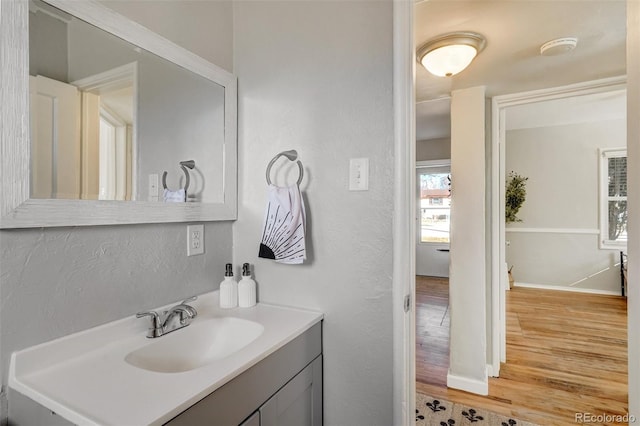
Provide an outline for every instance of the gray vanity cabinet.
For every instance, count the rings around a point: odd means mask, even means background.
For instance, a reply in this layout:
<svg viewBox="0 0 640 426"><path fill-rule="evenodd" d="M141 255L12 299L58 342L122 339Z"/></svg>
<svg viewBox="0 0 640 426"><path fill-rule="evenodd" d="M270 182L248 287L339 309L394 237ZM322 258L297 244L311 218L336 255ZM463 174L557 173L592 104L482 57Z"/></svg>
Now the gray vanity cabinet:
<svg viewBox="0 0 640 426"><path fill-rule="evenodd" d="M259 426L320 426L322 422L322 364L321 357L318 357L308 366L268 400L259 410L260 418Z"/></svg>
<svg viewBox="0 0 640 426"><path fill-rule="evenodd" d="M322 365L321 322L310 329L209 395L167 423L166 426L305 426L321 426L323 421L322 408Z"/></svg>
<svg viewBox="0 0 640 426"><path fill-rule="evenodd" d="M260 411L259 410L255 412L239 426L261 426L261 422L260 424L261 419L260 415Z"/></svg>

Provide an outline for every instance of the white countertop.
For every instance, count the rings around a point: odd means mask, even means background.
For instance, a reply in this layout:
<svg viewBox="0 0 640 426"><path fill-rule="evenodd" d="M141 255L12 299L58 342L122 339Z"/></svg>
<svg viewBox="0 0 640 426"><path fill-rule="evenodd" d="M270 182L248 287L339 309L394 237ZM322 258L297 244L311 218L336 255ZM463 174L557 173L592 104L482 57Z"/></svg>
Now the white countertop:
<svg viewBox="0 0 640 426"><path fill-rule="evenodd" d="M161 338L151 339L145 337L150 318L137 319L133 316L19 351L12 354L9 376L9 386L74 423L81 425L161 425L291 341L323 319L322 313L261 303L251 308L219 309L217 291L202 295L191 304L199 311L192 324L204 319L225 316L251 320L263 325L265 329L259 337L234 354L193 370L177 373L160 373L137 368L124 361L125 354Z"/></svg>

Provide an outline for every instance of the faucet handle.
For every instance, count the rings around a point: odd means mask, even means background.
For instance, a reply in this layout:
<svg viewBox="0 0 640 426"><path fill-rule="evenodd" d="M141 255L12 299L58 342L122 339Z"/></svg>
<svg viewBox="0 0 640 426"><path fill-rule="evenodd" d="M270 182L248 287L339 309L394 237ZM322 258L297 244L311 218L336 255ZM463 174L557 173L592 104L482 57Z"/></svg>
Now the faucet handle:
<svg viewBox="0 0 640 426"><path fill-rule="evenodd" d="M181 315L181 319L184 319L184 313L188 316L190 320L195 318L197 315L197 310L192 306L186 303L193 301L197 299L197 296L193 296L193 297L186 299L178 305L171 309L179 308L182 310Z"/></svg>
<svg viewBox="0 0 640 426"><path fill-rule="evenodd" d="M156 322L159 318L159 316L157 312L153 311L148 311L144 312L138 312L136 315L137 318L142 318L146 316L150 316L152 317L152 321Z"/></svg>
<svg viewBox="0 0 640 426"><path fill-rule="evenodd" d="M136 314L136 318L142 318L146 316L152 317L152 323L150 328L149 328L147 337L159 337L162 333L162 326L160 322L160 317L158 313L154 311L149 311L145 312L140 312Z"/></svg>

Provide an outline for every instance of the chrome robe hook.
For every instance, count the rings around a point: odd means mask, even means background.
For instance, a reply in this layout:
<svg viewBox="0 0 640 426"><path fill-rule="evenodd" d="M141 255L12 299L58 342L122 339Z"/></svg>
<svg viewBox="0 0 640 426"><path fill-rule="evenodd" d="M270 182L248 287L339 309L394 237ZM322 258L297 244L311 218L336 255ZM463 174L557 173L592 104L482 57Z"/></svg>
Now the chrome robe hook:
<svg viewBox="0 0 640 426"><path fill-rule="evenodd" d="M179 163L180 166L185 174L186 178L184 189L186 195L190 182L190 175L187 169L193 169L195 166L195 160L186 160L188 161L183 161ZM164 189L168 189L166 183L167 171L164 171L162 178L162 184Z"/></svg>

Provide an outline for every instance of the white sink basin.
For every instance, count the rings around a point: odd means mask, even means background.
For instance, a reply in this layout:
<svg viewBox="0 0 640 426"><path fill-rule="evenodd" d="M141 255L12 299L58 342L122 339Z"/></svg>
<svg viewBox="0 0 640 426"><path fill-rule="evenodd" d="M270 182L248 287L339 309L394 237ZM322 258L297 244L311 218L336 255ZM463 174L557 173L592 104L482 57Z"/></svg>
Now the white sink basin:
<svg viewBox="0 0 640 426"><path fill-rule="evenodd" d="M217 360L227 357L245 347L261 335L264 330L264 326L256 322L244 319L232 317L223 317L219 318L196 319L188 326L152 340L146 345L127 354L124 359L129 364L145 370L164 373L176 373L188 371L207 365Z"/></svg>

